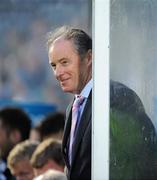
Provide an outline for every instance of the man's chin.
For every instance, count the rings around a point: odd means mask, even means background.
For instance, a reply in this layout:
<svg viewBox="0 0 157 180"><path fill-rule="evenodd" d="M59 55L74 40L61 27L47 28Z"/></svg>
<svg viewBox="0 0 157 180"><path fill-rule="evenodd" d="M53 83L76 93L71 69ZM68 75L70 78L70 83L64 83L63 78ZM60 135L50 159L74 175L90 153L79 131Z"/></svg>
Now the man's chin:
<svg viewBox="0 0 157 180"><path fill-rule="evenodd" d="M61 87L63 91L63 92L67 93L71 93L71 90L65 87Z"/></svg>
<svg viewBox="0 0 157 180"><path fill-rule="evenodd" d="M68 92L67 88L62 86L61 87L63 91L64 92Z"/></svg>

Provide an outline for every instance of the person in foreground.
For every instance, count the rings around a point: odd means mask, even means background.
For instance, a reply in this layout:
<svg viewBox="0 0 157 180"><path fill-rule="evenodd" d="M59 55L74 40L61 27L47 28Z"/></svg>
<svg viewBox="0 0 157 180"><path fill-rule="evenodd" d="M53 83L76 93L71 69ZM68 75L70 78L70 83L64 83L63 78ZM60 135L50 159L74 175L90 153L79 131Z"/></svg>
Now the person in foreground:
<svg viewBox="0 0 157 180"><path fill-rule="evenodd" d="M38 176L43 173L50 169L54 169L63 172L64 170L65 164L62 156L61 149L61 144L60 140L55 139L51 138L48 138L41 142L33 153L30 161L32 166L33 167L35 176Z"/></svg>
<svg viewBox="0 0 157 180"><path fill-rule="evenodd" d="M31 127L31 120L27 113L19 107L6 106L0 109L0 180L7 179L11 180L15 178L11 175L9 168L8 170L7 166L7 158L9 153L15 145L27 139L28 139Z"/></svg>
<svg viewBox="0 0 157 180"><path fill-rule="evenodd" d="M39 143L39 142L36 141L26 140L19 143L11 150L7 159L7 164L11 172L16 178L16 180L32 180L34 176L34 171L32 166L31 165L30 160L33 153L37 147Z"/></svg>
<svg viewBox="0 0 157 180"><path fill-rule="evenodd" d="M71 124L73 126L73 118L75 121L75 117L72 117L72 113L73 101L67 109L64 135L62 145L63 155L66 163L67 171L67 175L68 179L73 180L78 180L82 179L91 180L91 111L92 103L91 99L92 79L92 41L90 37L83 31L79 29L75 29L68 27L64 26L59 29L53 33L49 33L47 45L48 45L49 62L54 72L56 78L59 82L61 87L64 92L72 93L75 95L75 99L82 99L81 105L74 110L79 109L79 117L77 117L77 122L75 127L71 128ZM75 129L73 135L73 131L71 129Z"/></svg>
<svg viewBox="0 0 157 180"><path fill-rule="evenodd" d="M51 169L49 169L49 170L42 174L34 178L33 180L67 180L66 175L62 172L57 170Z"/></svg>
<svg viewBox="0 0 157 180"><path fill-rule="evenodd" d="M62 151L66 166L66 172L68 180L91 180L91 134L92 102L92 40L84 31L65 26L64 26L54 31L49 33L47 42L48 50L49 62L54 72L56 79L58 80L63 91L74 94L74 98L67 108L63 140L62 143ZM147 136L142 134L141 143L143 139L148 139L145 142L147 156L151 151L151 157L147 161L150 167L148 171L147 171L151 180L155 178L156 165L152 161L156 162L157 157L155 152L157 145L155 129L151 121L145 112L144 107L140 99L134 91L121 83L110 80L110 109L122 114L122 118L118 116L110 125L111 132L115 134L111 137L112 146L110 169L115 176L109 176L114 179L114 177L121 177L121 174L125 173L124 179L130 179L129 173L126 173L126 165L122 171L119 170L120 166L130 155L130 151L126 151L126 156L123 156L120 160L117 167L112 159L114 157L119 157L119 151L115 150L113 147L117 147L117 141L122 143L120 147L123 145L123 141L119 137L119 133L114 133L114 127L122 134L126 134L120 129L125 129L122 122L125 118L126 123L131 115L131 123L135 123L137 119L137 126L139 126L138 121L142 124L141 126L145 128L142 132L146 132ZM141 180L144 176L146 167L141 166L138 176ZM145 161L143 153L138 153L140 162ZM135 143L134 142L140 138L133 139L130 144L134 147ZM137 134L141 133L140 128L134 127L138 130ZM137 146L137 151L141 151L141 146ZM137 177L137 173L133 171L133 177ZM130 157L134 160L133 152ZM134 130L130 132L134 135ZM111 125L116 124L115 126ZM124 147L126 142L125 140Z"/></svg>

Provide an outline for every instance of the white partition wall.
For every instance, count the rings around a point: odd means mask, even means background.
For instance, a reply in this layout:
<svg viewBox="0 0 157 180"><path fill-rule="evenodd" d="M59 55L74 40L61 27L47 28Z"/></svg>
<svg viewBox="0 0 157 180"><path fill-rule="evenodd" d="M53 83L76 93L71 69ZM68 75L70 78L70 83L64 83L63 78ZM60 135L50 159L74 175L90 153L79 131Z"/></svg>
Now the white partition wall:
<svg viewBox="0 0 157 180"><path fill-rule="evenodd" d="M93 77L94 83L93 94L93 98L92 131L92 180L105 180L109 179L109 0L93 0L93 27L92 25L93 34L92 32L93 38Z"/></svg>

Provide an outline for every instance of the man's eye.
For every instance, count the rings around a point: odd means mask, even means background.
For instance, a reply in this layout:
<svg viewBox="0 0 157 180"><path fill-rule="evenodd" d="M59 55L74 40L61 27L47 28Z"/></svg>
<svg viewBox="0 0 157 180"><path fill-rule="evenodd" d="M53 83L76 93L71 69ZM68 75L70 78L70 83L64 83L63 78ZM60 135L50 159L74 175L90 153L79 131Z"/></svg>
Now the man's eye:
<svg viewBox="0 0 157 180"><path fill-rule="evenodd" d="M54 70L56 67L56 65L55 64L51 64L51 66Z"/></svg>
<svg viewBox="0 0 157 180"><path fill-rule="evenodd" d="M63 61L62 64L65 65L69 62L66 61Z"/></svg>

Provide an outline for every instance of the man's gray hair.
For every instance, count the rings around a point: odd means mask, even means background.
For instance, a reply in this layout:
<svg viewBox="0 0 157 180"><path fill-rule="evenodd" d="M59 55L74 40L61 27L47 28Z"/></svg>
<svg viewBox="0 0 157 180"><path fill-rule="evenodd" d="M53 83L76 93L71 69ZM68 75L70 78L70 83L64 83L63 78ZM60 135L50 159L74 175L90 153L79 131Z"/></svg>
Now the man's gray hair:
<svg viewBox="0 0 157 180"><path fill-rule="evenodd" d="M80 57L82 59L83 59L88 51L88 50L92 50L92 40L90 36L87 33L80 29L74 28L67 26L63 26L59 28L58 28L53 32L54 31L49 32L47 36L47 46L48 50L54 42L58 39L62 38L66 40L71 40L74 44L76 51Z"/></svg>

